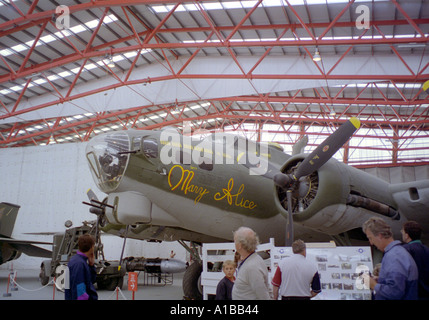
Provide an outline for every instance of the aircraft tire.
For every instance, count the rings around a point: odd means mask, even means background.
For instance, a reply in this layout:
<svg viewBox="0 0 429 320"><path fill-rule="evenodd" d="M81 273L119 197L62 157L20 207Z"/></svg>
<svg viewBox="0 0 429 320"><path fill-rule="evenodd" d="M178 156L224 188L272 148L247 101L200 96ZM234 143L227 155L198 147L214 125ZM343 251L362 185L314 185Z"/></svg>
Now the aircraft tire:
<svg viewBox="0 0 429 320"><path fill-rule="evenodd" d="M49 276L46 276L45 267L44 263L43 265L42 263L41 268L39 275L39 279L41 283L42 286L46 286L49 282L50 278Z"/></svg>
<svg viewBox="0 0 429 320"><path fill-rule="evenodd" d="M192 300L202 300L203 296L202 291L201 282L202 264L199 262L195 262L191 264L187 268L183 277L182 288L183 286L184 298Z"/></svg>

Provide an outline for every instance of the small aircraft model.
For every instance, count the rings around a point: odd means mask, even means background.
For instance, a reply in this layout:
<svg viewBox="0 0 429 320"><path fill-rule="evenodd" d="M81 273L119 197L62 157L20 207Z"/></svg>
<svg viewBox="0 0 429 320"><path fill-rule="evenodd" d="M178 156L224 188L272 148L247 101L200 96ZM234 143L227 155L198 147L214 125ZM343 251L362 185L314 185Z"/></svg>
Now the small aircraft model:
<svg viewBox="0 0 429 320"><path fill-rule="evenodd" d="M16 219L20 206L11 203L1 202L0 205L0 265L10 261L18 259L21 255L23 253L30 256L41 257L51 257L52 252L43 248L33 245L36 244L42 244L51 245L53 243L25 240L20 240L11 238Z"/></svg>
<svg viewBox="0 0 429 320"><path fill-rule="evenodd" d="M333 239L343 245L368 243L361 229L362 224L373 215L383 217L391 225L396 237L400 240L400 229L405 221L414 220L420 223L424 229L429 230L429 180L397 184L390 184L379 178L342 163L332 157L350 138L360 126L358 118L352 118L343 124L309 155L301 153L303 148L298 145L293 155L287 155L278 145L258 143L241 137L215 133L202 140L183 135L169 128L157 131L131 130L102 134L93 138L87 145L86 155L92 175L99 189L108 195L102 202L92 197L92 212L97 214L100 226L104 232L118 234L126 229L128 237L139 239L203 243L232 241L234 230L246 225L256 231L262 242L268 242L271 237L280 245L290 245L295 237L310 242L329 241Z"/></svg>

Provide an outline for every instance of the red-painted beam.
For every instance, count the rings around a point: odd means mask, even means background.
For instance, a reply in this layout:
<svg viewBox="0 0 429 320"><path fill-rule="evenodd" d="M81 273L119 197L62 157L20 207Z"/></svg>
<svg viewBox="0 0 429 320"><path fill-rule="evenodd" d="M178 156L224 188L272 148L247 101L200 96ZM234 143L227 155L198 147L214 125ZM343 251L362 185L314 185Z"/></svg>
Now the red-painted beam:
<svg viewBox="0 0 429 320"><path fill-rule="evenodd" d="M81 11L85 11L90 10L95 8L114 7L119 7L139 5L140 4L146 5L165 4L180 3L183 1L165 0L92 0L86 3L85 3L68 6L69 12L70 14ZM9 28L13 28L22 24L31 21L35 21L46 18L50 18L56 14L56 7L55 9L40 12L27 14L15 19L10 20L0 24L0 30L6 30ZM213 0L197 0L200 2L210 2Z"/></svg>
<svg viewBox="0 0 429 320"><path fill-rule="evenodd" d="M87 52L79 52L68 55L29 67L23 68L20 72L4 74L0 76L0 83L11 81L36 73L44 71L76 62L86 58L91 58L102 57L109 53L116 54L123 54L128 52L141 50L172 49L181 49L215 48L250 47L275 47L279 46L288 47L297 47L333 45L379 45L384 44L388 45L406 43L425 43L429 42L429 37L423 38L413 38L371 39L321 40L302 40L288 41L284 40L274 41L234 41L216 42L194 43L154 43L140 44L129 46L114 48L109 47L109 43L103 45L103 49L98 50L97 46Z"/></svg>
<svg viewBox="0 0 429 320"><path fill-rule="evenodd" d="M272 96L261 97L250 95L246 95L244 96L240 96L217 98L211 98L210 101L235 101L258 102L267 101L265 102L288 103L297 103L320 104L329 104L356 105L358 104L363 105L372 104L370 105L393 106L397 105L400 106L408 106L428 104L429 102L429 97L425 99L421 100L408 100L404 101L403 99L374 99L362 98L358 99L354 98L341 98L307 97Z"/></svg>
<svg viewBox="0 0 429 320"><path fill-rule="evenodd" d="M169 125L176 125L186 121L208 120L220 117L230 120L249 121L262 121L280 124L286 124L320 125L331 125L336 126L347 120L344 119L338 119L334 117L328 118L313 118L321 113L313 112L299 113L298 111L294 112L289 111L284 115L280 117L274 117L270 115L256 115L254 116L233 114L232 112L237 111L243 112L243 110L226 109L222 112L208 113L202 116L198 116L187 118L181 114L176 118L172 120L168 120L145 127L145 129L153 129L163 127ZM144 113L141 111L154 106L148 105L109 113L105 112L92 118L65 124L60 126L58 121L64 117L56 118L57 126L38 132L33 133L18 137L17 134L20 130L37 125L40 121L31 122L22 125L16 124L10 129L6 129L0 130L0 132L5 133L10 132L9 137L2 142L0 144L6 144L35 138L42 135L50 134L68 129L74 131L76 127L81 127L87 124L91 124L90 131L99 126L104 126L118 121L116 119L106 123L99 123L99 121L117 117L138 111L140 116L147 116L158 112L162 109ZM361 114L360 117L363 127L367 128L385 126L389 128L392 123L399 128L408 128L411 126L422 126L428 123L429 117L427 116L423 117L409 118L403 121L393 122L387 118L383 121L375 119L376 114ZM135 122L137 116L126 116ZM409 138L423 138L410 135ZM348 116L358 116L355 114L348 114ZM401 136L400 139L404 139L409 137ZM87 126L82 130L88 130ZM71 132L63 134L66 135L70 134ZM248 114L252 111L247 110ZM166 109L176 108L170 107ZM360 136L358 132L357 136Z"/></svg>
<svg viewBox="0 0 429 320"><path fill-rule="evenodd" d="M120 82L93 90L73 95L68 96L28 108L14 111L7 114L0 115L0 119L5 119L11 117L20 115L25 113L42 109L50 106L88 96L97 93L117 88L123 86L162 81L177 79L248 79L247 75L239 74L227 75L229 74L179 74L171 75L135 80L131 80ZM387 81L422 82L427 81L428 75L425 74L412 76L413 75L322 75L309 75L263 74L253 74L250 79L284 79L325 80L323 79L332 80L371 80L375 81L380 80ZM309 98L305 101L313 101L326 103L330 103L331 100L322 101ZM373 103L374 100L370 99L371 100L363 100L368 104ZM272 97L272 101L276 101L278 98ZM251 96L247 99L258 99ZM423 103L427 103L427 99L422 102ZM231 97L232 100L237 98ZM223 99L228 100L228 98Z"/></svg>

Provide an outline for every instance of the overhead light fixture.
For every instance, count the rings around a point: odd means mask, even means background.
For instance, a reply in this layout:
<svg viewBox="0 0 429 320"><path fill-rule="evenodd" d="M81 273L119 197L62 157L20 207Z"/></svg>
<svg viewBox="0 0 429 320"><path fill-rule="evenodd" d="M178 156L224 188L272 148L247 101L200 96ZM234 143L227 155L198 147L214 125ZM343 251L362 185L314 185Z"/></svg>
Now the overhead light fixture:
<svg viewBox="0 0 429 320"><path fill-rule="evenodd" d="M115 67L115 64L113 60L112 56L110 56L109 61L107 65L108 67L113 68Z"/></svg>
<svg viewBox="0 0 429 320"><path fill-rule="evenodd" d="M109 68L114 68L115 66L115 62L114 64L113 58L111 54L106 54L106 55L103 61Z"/></svg>
<svg viewBox="0 0 429 320"><path fill-rule="evenodd" d="M429 80L425 81L427 82L424 82L422 87L424 92L428 93L429 95Z"/></svg>
<svg viewBox="0 0 429 320"><path fill-rule="evenodd" d="M313 57L313 61L317 62L321 61L321 57L318 50L316 49L315 53Z"/></svg>
<svg viewBox="0 0 429 320"><path fill-rule="evenodd" d="M426 46L426 44L424 43L417 43L413 42L415 43L406 43L397 45L398 48L422 48Z"/></svg>
<svg viewBox="0 0 429 320"><path fill-rule="evenodd" d="M49 139L48 144L55 144L56 142L52 134L51 135Z"/></svg>

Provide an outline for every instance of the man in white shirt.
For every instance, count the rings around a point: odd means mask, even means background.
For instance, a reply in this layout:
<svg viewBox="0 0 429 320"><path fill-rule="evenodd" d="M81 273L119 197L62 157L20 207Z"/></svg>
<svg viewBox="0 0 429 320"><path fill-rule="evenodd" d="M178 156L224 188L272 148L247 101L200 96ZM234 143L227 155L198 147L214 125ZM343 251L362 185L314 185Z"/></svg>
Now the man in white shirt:
<svg viewBox="0 0 429 320"><path fill-rule="evenodd" d="M312 262L306 259L306 244L301 240L296 240L292 245L293 256L283 259L280 263L272 280L274 299L277 300L280 294L283 300L308 300L320 293L321 291L320 279L316 265Z"/></svg>

